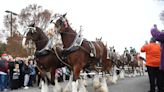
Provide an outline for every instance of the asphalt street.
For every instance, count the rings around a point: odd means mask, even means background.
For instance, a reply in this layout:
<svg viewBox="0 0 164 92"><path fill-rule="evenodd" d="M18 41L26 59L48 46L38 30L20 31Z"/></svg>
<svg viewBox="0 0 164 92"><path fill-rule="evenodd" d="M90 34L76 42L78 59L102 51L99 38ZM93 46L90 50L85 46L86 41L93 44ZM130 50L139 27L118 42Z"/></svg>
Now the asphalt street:
<svg viewBox="0 0 164 92"><path fill-rule="evenodd" d="M108 86L109 92L147 92L149 89L149 85L148 76L146 75L144 76L140 76L131 78L127 78L120 80L117 81L117 84L113 84L109 82L108 81ZM40 92L40 89L37 87L31 87L33 88L25 89L21 88L16 90L8 91L11 92ZM92 87L92 79L89 79L87 80L88 84L87 88L88 92L94 92L93 88ZM49 92L53 92L52 89L52 87L49 87L50 91L49 89ZM62 86L63 84L63 86L66 84L61 83Z"/></svg>

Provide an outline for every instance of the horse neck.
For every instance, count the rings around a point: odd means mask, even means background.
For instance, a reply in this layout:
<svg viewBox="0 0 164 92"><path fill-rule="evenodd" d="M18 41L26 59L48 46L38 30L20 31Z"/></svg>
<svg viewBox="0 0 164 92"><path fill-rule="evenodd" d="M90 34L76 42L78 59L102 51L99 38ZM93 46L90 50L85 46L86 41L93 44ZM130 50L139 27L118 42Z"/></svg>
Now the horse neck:
<svg viewBox="0 0 164 92"><path fill-rule="evenodd" d="M38 39L34 41L36 46L36 50L40 50L44 48L48 42L48 38L46 37L41 36L40 39Z"/></svg>
<svg viewBox="0 0 164 92"><path fill-rule="evenodd" d="M69 28L66 28L64 33L61 33L61 37L64 47L64 48L68 48L70 45L71 47L71 45L73 42L77 34L71 27L67 27Z"/></svg>

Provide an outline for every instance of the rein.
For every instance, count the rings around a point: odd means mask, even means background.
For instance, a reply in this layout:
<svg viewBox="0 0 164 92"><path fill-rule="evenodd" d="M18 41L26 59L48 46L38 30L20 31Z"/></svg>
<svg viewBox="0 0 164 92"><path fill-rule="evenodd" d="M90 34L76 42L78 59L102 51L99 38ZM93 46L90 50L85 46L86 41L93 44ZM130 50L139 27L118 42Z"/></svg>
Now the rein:
<svg viewBox="0 0 164 92"><path fill-rule="evenodd" d="M69 67L71 67L71 66L62 60L59 56L57 52L56 47L54 50L55 54L59 60L60 62Z"/></svg>

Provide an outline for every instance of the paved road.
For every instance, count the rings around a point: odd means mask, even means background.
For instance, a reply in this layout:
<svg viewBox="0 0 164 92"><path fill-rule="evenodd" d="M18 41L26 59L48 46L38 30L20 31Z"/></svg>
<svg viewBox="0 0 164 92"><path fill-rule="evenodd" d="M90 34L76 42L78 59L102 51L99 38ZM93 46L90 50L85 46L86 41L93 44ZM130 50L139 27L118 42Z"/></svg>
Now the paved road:
<svg viewBox="0 0 164 92"><path fill-rule="evenodd" d="M109 83L108 82L109 92L146 92L150 89L149 88L148 76L143 76L139 77L131 78L126 78L122 80L119 80L117 84L113 84ZM32 88L31 88L24 90L26 89L21 89L10 91L11 92L40 92L40 90L36 87ZM92 79L88 79L89 84L87 88L88 92L94 92L92 87L91 80ZM52 90L49 91L52 92ZM51 87L50 88L51 90Z"/></svg>
<svg viewBox="0 0 164 92"><path fill-rule="evenodd" d="M119 80L117 84L113 85L110 86L109 84L109 91L112 92L148 92L149 88L149 83L148 76L141 76L143 77L128 78L120 81Z"/></svg>

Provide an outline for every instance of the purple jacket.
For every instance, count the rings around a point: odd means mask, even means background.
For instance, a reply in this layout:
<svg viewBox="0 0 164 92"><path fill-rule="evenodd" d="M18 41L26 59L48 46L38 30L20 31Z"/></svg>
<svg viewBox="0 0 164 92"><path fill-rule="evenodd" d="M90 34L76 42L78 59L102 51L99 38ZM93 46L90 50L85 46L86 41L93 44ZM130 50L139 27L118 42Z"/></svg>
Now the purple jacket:
<svg viewBox="0 0 164 92"><path fill-rule="evenodd" d="M154 29L151 29L151 33L154 38L158 41L160 42L161 46L161 56L160 69L163 70L164 70L164 32L161 32L156 29L157 28L152 28Z"/></svg>

